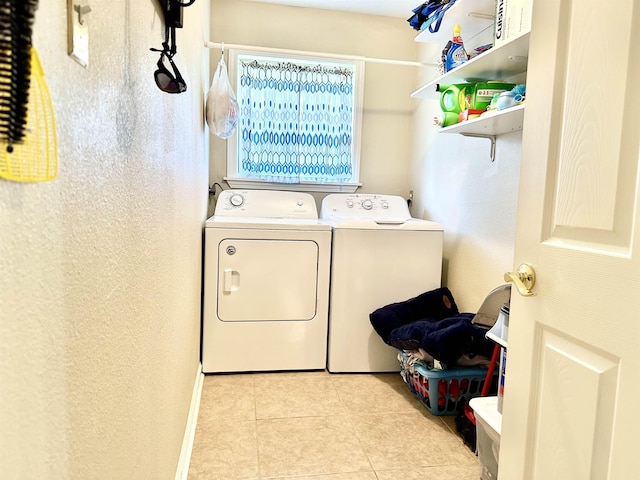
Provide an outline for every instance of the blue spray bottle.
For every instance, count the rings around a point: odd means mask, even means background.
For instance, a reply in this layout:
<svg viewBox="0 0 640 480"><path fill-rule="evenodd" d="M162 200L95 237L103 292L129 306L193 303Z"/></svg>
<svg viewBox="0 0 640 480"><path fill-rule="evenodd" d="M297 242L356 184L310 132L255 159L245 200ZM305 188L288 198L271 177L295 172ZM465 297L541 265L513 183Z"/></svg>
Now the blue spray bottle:
<svg viewBox="0 0 640 480"><path fill-rule="evenodd" d="M447 43L447 48L445 47L446 52L443 52L445 57L445 73L460 65L468 60L468 56L464 47L462 38L460 32L460 26L455 23L453 31L453 37L450 43L450 47Z"/></svg>

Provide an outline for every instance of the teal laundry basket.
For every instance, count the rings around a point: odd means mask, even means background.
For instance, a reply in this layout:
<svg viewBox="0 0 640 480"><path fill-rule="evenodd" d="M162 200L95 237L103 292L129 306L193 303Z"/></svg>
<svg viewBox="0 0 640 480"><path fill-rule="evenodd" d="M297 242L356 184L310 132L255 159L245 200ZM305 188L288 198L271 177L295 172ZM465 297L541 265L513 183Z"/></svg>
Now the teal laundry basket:
<svg viewBox="0 0 640 480"><path fill-rule="evenodd" d="M436 369L429 369L419 363L409 363L409 355L398 349L398 359L400 363L400 374L409 389L432 414L437 416L456 415L461 412L470 399L480 396L487 372L487 368L476 367L440 370ZM497 376L493 375L494 382Z"/></svg>

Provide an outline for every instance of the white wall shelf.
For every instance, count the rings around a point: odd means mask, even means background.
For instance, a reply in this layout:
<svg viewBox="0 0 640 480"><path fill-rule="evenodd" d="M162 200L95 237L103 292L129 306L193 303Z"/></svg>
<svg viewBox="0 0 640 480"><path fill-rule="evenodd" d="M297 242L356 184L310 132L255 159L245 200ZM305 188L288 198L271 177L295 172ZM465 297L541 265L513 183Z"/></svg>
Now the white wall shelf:
<svg viewBox="0 0 640 480"><path fill-rule="evenodd" d="M440 129L439 133L451 133L460 134L464 136L485 138L491 141L490 156L491 163L495 161L495 153L496 137L502 134L522 130L525 104L521 104L495 113L489 114Z"/></svg>
<svg viewBox="0 0 640 480"><path fill-rule="evenodd" d="M525 78L528 63L529 33L527 32L468 60L463 64L417 89L411 94L411 98L439 98L438 85L442 85L500 80L520 83ZM423 31L415 37L415 41L433 43L444 45L451 36L454 24L459 23L462 27L463 38L467 35L473 37L492 25L495 12L495 0L458 0L445 14L439 30L435 35L428 31ZM517 106L439 129L439 133L453 133L467 136L485 138L491 142L490 156L492 163L495 159L496 136L503 134L522 130L525 104ZM517 81L512 79L518 75Z"/></svg>
<svg viewBox="0 0 640 480"><path fill-rule="evenodd" d="M503 80L526 71L528 55L529 34L525 33L509 42L489 50L479 55L419 88L410 95L414 98L436 98L440 95L435 89L437 84L447 84L464 83L470 81Z"/></svg>
<svg viewBox="0 0 640 480"><path fill-rule="evenodd" d="M439 132L444 133L487 135L498 135L521 130L523 123L525 104L521 104L492 114L486 114L480 117L462 122L446 127L441 128Z"/></svg>

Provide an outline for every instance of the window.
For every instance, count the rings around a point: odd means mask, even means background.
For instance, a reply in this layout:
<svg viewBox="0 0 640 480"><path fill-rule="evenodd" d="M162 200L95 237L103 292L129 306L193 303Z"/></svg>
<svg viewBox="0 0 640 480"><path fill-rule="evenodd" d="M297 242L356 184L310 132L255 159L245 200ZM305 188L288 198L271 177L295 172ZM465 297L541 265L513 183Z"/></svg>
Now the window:
<svg viewBox="0 0 640 480"><path fill-rule="evenodd" d="M359 185L359 156L362 102L363 62L330 60L303 56L287 57L236 50L230 52L230 77L234 84L240 112L236 133L229 139L227 154L227 182L234 188L271 188L316 191L354 191Z"/></svg>

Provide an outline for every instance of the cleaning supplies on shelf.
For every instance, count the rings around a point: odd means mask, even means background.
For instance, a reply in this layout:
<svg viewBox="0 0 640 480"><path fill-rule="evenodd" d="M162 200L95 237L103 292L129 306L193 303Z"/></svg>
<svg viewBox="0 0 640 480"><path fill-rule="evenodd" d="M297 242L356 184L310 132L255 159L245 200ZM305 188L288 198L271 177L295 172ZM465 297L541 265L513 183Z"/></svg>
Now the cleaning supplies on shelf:
<svg viewBox="0 0 640 480"><path fill-rule="evenodd" d="M439 90L441 91L440 100L440 107L443 112L452 112L458 115L465 107L464 101L466 94L468 88L474 85L466 82L461 84L452 84L439 86Z"/></svg>
<svg viewBox="0 0 640 480"><path fill-rule="evenodd" d="M495 94L512 90L515 86L514 84L495 81L487 81L485 82L447 85L445 89L441 92L440 104L443 111L454 111L458 113L466 109L479 110L486 110L492 99Z"/></svg>
<svg viewBox="0 0 640 480"><path fill-rule="evenodd" d="M493 103L496 110L502 110L507 109L525 102L526 87L525 83L524 84L516 85L510 90L506 91L501 91Z"/></svg>
<svg viewBox="0 0 640 480"><path fill-rule="evenodd" d="M478 110L486 110L492 99L495 94L511 90L515 87L515 84L496 81L490 81L488 82L479 82L474 84L472 89L469 89L465 102L468 108Z"/></svg>
<svg viewBox="0 0 640 480"><path fill-rule="evenodd" d="M503 110L517 105L517 102L515 100L515 94L510 91L501 92L496 103L496 110Z"/></svg>
<svg viewBox="0 0 640 480"><path fill-rule="evenodd" d="M445 127L459 123L459 115L464 108L464 103L461 103L461 99L464 99L466 89L472 86L472 84L463 83L465 84L443 84L436 87L437 91L441 92L440 97L440 105L442 112L442 116L438 117L434 117L434 124Z"/></svg>
<svg viewBox="0 0 640 480"><path fill-rule="evenodd" d="M445 72L448 72L462 64L468 60L468 56L463 44L460 26L459 24L455 24L453 30L453 38L445 47L442 54L444 58Z"/></svg>
<svg viewBox="0 0 640 480"><path fill-rule="evenodd" d="M433 118L434 124L443 127L451 126L459 122L459 114L452 112L442 112L442 116L437 116Z"/></svg>
<svg viewBox="0 0 640 480"><path fill-rule="evenodd" d="M481 81L483 82L454 84L438 84L435 90L440 92L440 106L443 113L442 117L434 117L434 123L443 127L451 125L476 118L486 112L493 100L495 105L494 97L497 99L501 94L515 90L518 86L511 83L507 83L499 81Z"/></svg>
<svg viewBox="0 0 640 480"><path fill-rule="evenodd" d="M458 116L458 123L476 118L478 118L481 114L485 112L485 110L471 109L466 109L462 111L461 111L459 115Z"/></svg>

